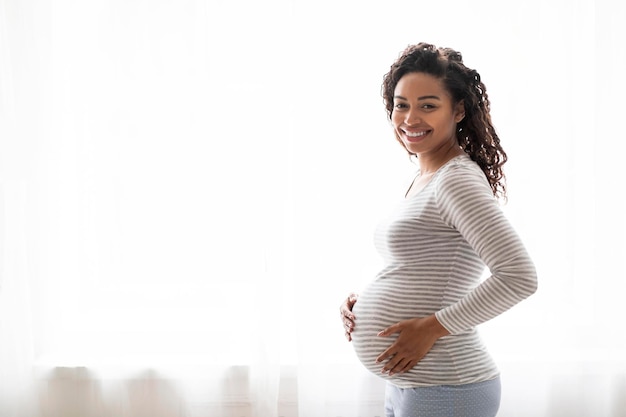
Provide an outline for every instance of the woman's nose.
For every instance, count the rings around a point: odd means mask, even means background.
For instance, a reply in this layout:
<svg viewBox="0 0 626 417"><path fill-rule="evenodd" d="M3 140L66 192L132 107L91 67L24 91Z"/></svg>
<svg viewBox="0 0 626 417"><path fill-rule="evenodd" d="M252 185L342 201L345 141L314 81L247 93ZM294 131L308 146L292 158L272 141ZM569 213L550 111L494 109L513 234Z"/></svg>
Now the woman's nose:
<svg viewBox="0 0 626 417"><path fill-rule="evenodd" d="M405 118L405 123L408 125L415 125L420 123L421 122L421 118L418 111L411 109L406 113Z"/></svg>

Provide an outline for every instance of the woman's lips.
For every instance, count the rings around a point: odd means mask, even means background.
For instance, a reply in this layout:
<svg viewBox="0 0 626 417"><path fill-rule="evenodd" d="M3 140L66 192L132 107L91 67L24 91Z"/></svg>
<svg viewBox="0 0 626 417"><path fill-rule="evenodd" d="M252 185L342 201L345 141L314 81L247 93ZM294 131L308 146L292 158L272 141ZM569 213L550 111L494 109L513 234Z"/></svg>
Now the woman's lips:
<svg viewBox="0 0 626 417"><path fill-rule="evenodd" d="M405 137L407 141L412 142L418 142L422 140L429 132L430 131L419 131L413 132L403 131Z"/></svg>

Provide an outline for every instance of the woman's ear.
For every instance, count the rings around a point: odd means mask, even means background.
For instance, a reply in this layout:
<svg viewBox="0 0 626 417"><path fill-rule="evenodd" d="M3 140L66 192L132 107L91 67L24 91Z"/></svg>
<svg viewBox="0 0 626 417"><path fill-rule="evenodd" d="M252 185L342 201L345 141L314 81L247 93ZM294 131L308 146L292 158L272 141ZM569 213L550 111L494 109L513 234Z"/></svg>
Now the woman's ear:
<svg viewBox="0 0 626 417"><path fill-rule="evenodd" d="M464 119L465 115L464 101L462 100L455 105L455 123L459 123Z"/></svg>

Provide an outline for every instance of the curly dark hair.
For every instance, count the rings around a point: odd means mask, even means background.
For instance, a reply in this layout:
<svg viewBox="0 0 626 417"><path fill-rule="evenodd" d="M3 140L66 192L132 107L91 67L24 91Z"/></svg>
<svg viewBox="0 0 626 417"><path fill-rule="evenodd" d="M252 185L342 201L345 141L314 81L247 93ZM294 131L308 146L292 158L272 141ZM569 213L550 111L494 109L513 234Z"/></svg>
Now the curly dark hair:
<svg viewBox="0 0 626 417"><path fill-rule="evenodd" d="M485 86L478 72L465 66L460 53L450 48L441 48L425 42L407 46L393 65L383 79L382 92L389 120L392 116L394 92L397 84L402 77L408 73L420 72L434 76L442 80L444 87L450 94L454 103L464 102L465 117L457 125L457 141L464 151L478 164L485 174L496 198L506 198L505 178L502 167L507 160L507 156L500 144L500 140L491 121L489 101Z"/></svg>

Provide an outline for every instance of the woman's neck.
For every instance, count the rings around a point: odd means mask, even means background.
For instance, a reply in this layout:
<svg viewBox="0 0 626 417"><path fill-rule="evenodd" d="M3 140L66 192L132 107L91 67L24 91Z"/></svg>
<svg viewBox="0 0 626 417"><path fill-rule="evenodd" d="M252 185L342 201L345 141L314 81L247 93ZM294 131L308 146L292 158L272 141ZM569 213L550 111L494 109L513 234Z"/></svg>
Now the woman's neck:
<svg viewBox="0 0 626 417"><path fill-rule="evenodd" d="M418 160L420 168L420 173L422 176L431 175L434 173L446 163L452 159L465 153L461 147L456 144L452 146L448 147L445 151L441 150L434 154L418 154Z"/></svg>

